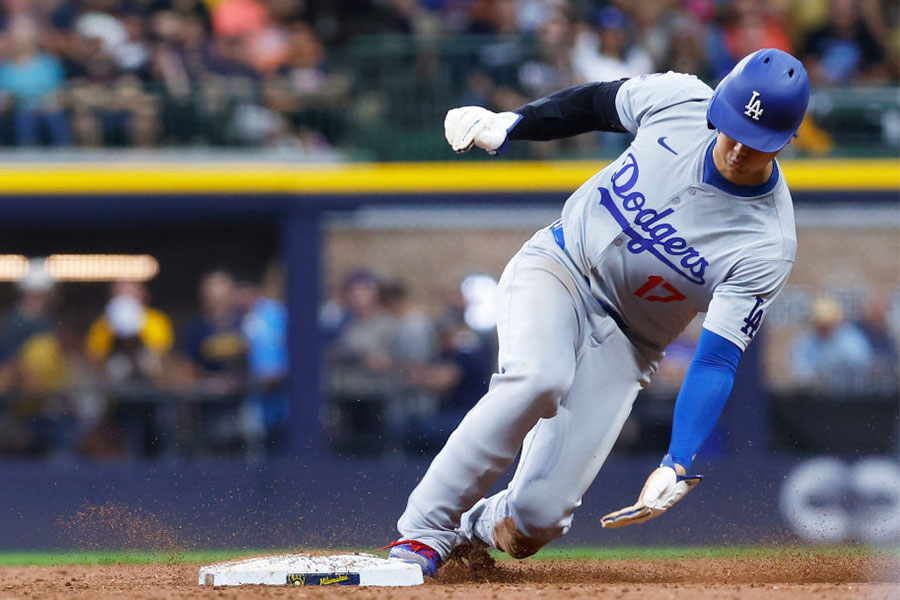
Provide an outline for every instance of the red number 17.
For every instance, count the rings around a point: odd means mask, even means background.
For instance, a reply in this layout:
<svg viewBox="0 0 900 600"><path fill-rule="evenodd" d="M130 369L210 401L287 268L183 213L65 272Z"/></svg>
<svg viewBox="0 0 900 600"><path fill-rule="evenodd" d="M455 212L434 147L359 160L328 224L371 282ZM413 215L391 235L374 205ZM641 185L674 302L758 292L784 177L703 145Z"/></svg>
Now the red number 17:
<svg viewBox="0 0 900 600"><path fill-rule="evenodd" d="M649 276L647 281L633 293L637 296L643 298L648 301L669 302L686 300L686 296L669 283L664 281L663 276ZM646 295L652 290L661 285L663 290L667 291L670 295L665 296L655 295Z"/></svg>

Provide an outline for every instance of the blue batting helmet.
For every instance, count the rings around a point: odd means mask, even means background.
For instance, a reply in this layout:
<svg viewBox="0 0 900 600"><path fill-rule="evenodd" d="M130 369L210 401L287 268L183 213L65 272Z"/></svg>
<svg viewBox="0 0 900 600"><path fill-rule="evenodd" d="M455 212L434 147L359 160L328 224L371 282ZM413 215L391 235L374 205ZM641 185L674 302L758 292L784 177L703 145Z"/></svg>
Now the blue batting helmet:
<svg viewBox="0 0 900 600"><path fill-rule="evenodd" d="M786 146L800 126L809 101L809 77L801 62L791 55L780 50L768 48L757 51L743 58L717 86L708 107L707 118L711 125L733 139L753 149L764 152L775 152Z"/></svg>

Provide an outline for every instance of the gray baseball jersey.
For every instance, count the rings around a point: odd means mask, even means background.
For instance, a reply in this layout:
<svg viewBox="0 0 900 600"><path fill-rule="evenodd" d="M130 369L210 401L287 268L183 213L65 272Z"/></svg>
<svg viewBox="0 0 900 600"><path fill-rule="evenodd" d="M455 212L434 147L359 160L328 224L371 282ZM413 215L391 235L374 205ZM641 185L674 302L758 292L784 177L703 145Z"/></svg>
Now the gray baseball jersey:
<svg viewBox="0 0 900 600"><path fill-rule="evenodd" d="M677 337L698 312L707 312L703 327L745 349L761 323L766 308L782 288L792 268L796 250L796 236L790 192L780 172L774 189L755 197L735 196L702 181L708 149L717 134L706 127L706 109L713 90L693 76L670 72L631 78L617 91L616 106L622 124L636 136L630 147L612 164L587 181L567 200L562 216L565 249L580 271L590 280L591 291L631 338L661 351Z"/></svg>

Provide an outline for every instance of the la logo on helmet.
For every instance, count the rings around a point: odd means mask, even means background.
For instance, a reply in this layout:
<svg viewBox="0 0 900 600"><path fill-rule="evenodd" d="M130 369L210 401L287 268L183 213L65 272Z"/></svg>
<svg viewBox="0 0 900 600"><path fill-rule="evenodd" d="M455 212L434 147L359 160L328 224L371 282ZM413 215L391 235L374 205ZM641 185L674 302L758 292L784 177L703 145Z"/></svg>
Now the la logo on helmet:
<svg viewBox="0 0 900 600"><path fill-rule="evenodd" d="M754 90L750 99L745 107L746 110L744 114L757 121L758 121L763 112L761 106L760 93Z"/></svg>

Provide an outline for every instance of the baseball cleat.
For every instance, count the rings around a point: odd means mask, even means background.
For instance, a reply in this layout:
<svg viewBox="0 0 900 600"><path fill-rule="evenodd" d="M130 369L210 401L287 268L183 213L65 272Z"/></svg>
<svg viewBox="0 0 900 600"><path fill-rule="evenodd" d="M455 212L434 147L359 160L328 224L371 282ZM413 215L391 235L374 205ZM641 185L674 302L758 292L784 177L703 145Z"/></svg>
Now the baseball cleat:
<svg viewBox="0 0 900 600"><path fill-rule="evenodd" d="M398 559L408 563L416 564L420 566L425 576L434 577L441 561L437 552L428 545L412 540L398 540L381 549L383 550L390 549L389 558Z"/></svg>

